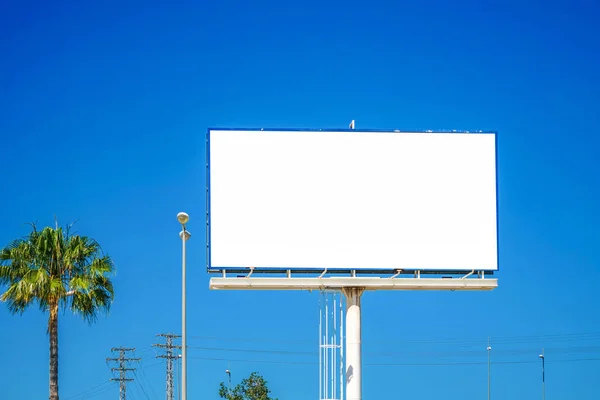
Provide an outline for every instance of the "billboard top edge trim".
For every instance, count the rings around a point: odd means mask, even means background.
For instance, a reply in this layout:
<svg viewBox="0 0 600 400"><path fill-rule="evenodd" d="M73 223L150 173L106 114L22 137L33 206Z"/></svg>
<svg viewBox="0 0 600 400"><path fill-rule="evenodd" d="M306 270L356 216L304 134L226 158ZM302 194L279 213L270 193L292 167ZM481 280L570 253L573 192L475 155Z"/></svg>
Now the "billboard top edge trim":
<svg viewBox="0 0 600 400"><path fill-rule="evenodd" d="M412 129L390 129L386 130L376 129L333 129L311 128L207 128L207 132L216 131L236 131L257 132L261 131L270 132L361 132L384 133L442 133L475 134L490 134L497 135L498 131L488 130L449 130L437 129L433 130L431 129L427 130L423 129L422 130Z"/></svg>

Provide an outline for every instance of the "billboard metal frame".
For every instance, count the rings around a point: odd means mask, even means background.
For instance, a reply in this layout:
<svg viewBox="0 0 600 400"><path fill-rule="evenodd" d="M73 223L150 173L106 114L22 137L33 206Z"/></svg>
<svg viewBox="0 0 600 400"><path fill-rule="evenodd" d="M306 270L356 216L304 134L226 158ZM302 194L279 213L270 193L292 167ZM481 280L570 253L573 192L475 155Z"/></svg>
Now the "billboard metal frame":
<svg viewBox="0 0 600 400"><path fill-rule="evenodd" d="M495 272L500 271L500 261L499 250L500 246L499 231L498 176L498 131L486 130L425 130L403 129L384 130L366 129L331 129L297 128L208 128L206 134L206 162L205 166L206 174L206 199L205 204L206 210L206 262L207 272L213 274L221 274L225 277L226 273L243 274L271 274L276 275L286 274L290 277L290 270L286 268L254 268L250 266L246 267L212 267L211 262L211 206L210 135L211 131L288 132L337 132L344 133L351 132L398 133L463 134L493 134L495 142L495 180L496 202L496 228L497 270L473 271L469 274L476 272L483 277L484 275L493 276ZM430 269L426 270L408 269L399 270L371 269L366 268L358 270L309 268L303 269L293 268L294 274L339 274L343 275L361 273L359 274L382 275L390 274L401 275L444 275L448 276L463 275L469 270L441 270Z"/></svg>

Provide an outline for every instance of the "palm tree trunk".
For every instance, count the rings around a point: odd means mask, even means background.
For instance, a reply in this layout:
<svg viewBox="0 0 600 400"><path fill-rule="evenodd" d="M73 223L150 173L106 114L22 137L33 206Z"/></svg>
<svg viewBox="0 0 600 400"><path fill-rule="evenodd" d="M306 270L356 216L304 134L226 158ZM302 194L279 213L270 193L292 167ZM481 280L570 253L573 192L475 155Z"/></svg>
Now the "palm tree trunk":
<svg viewBox="0 0 600 400"><path fill-rule="evenodd" d="M58 389L58 302L52 302L50 305L49 329L50 347L49 386L49 400L59 400Z"/></svg>

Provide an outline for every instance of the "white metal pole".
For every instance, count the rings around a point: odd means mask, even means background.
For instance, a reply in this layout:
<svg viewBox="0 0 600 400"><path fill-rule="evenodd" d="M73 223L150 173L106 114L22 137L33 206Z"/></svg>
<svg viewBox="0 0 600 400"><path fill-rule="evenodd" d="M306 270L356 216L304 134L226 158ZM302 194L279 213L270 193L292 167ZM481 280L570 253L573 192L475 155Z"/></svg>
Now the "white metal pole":
<svg viewBox="0 0 600 400"><path fill-rule="evenodd" d="M332 348L332 361L331 366L332 372L331 370L332 380L332 398L337 398L336 387L336 367L337 345L337 336L339 332L337 322L337 295L335 292L331 295L334 298L332 312L333 316L334 334L332 335L333 339Z"/></svg>
<svg viewBox="0 0 600 400"><path fill-rule="evenodd" d="M542 363L542 400L545 400L546 396L545 395L545 360L544 349L542 349L542 352L540 356Z"/></svg>
<svg viewBox="0 0 600 400"><path fill-rule="evenodd" d="M185 228L181 231L182 245L182 400L187 400L187 359L186 336L186 238Z"/></svg>
<svg viewBox="0 0 600 400"><path fill-rule="evenodd" d="M331 362L330 366L331 372L330 374L331 378L331 398L334 399L336 398L335 389L335 342L336 328L335 309L336 303L335 294L332 293L331 298L332 296L332 313L333 325L331 339Z"/></svg>
<svg viewBox="0 0 600 400"><path fill-rule="evenodd" d="M488 400L491 400L491 351L491 347L490 338L488 338L488 345L487 349L488 355Z"/></svg>
<svg viewBox="0 0 600 400"><path fill-rule="evenodd" d="M361 359L361 317L360 300L363 290L362 288L345 288L344 291L347 300L346 319L346 400L362 400L362 382Z"/></svg>
<svg viewBox="0 0 600 400"><path fill-rule="evenodd" d="M340 389L340 400L344 400L344 367L343 369L344 363L344 341L343 343L344 337L344 315L342 307L343 299L341 294L340 296L340 310L339 308L340 316L340 367L339 371L340 375L340 383L339 381Z"/></svg>
<svg viewBox="0 0 600 400"><path fill-rule="evenodd" d="M229 367L227 371L228 377L228 386L230 393L231 391L231 373L230 364L228 364Z"/></svg>
<svg viewBox="0 0 600 400"><path fill-rule="evenodd" d="M329 341L329 327L328 300L328 295L326 292L325 297L325 343L324 366L325 366L324 375L325 399L329 399L328 369L329 359L329 351L328 347Z"/></svg>
<svg viewBox="0 0 600 400"><path fill-rule="evenodd" d="M323 399L323 364L322 362L323 352L322 325L323 315L322 317L323 309L323 292L320 292L319 305L319 399Z"/></svg>
<svg viewBox="0 0 600 400"><path fill-rule="evenodd" d="M191 234L187 230L185 225L189 219L188 215L184 213L179 213L177 217L182 226L182 230L180 233L180 237L182 240L182 337L182 347L181 358L182 362L181 369L181 396L182 400L187 400L187 358L186 315L186 241L190 238Z"/></svg>

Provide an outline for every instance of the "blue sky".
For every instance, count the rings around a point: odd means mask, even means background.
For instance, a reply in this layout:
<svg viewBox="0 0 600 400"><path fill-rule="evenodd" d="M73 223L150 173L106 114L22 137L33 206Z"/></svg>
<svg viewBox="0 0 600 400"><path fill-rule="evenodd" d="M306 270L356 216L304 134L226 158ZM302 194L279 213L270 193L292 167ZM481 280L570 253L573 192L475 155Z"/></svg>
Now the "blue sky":
<svg viewBox="0 0 600 400"><path fill-rule="evenodd" d="M363 394L364 398L479 399L486 395L486 341L492 337L493 364L493 398L531 399L541 394L539 351L544 346L547 357L547 398L593 399L600 367L599 264L600 185L598 143L600 76L598 9L592 2L279 2L275 1L190 3L106 2L94 7L71 1L56 3L8 0L0 5L0 130L2 137L0 216L0 245L27 233L26 221L52 225L55 214L63 224L78 219L78 232L95 237L116 262L116 297L110 316L90 327L76 316L66 315L60 319L60 391L62 400L117 398L118 386L106 383L111 375L105 360L114 346L136 347L142 359L130 390L131 398L164 398L164 367L150 344L161 342L154 335L180 329L180 244L175 214L183 209L191 215L188 278L189 388L189 398L217 399L217 387L229 365L235 382L255 369L263 374L280 400L318 398L317 346L318 295L314 293L209 292L204 257L204 137L207 127L345 128L353 118L361 129L478 129L499 131L500 288L490 293L369 293L363 297ZM48 345L45 316L33 308L18 318L0 306L1 399L43 398L48 393Z"/></svg>

